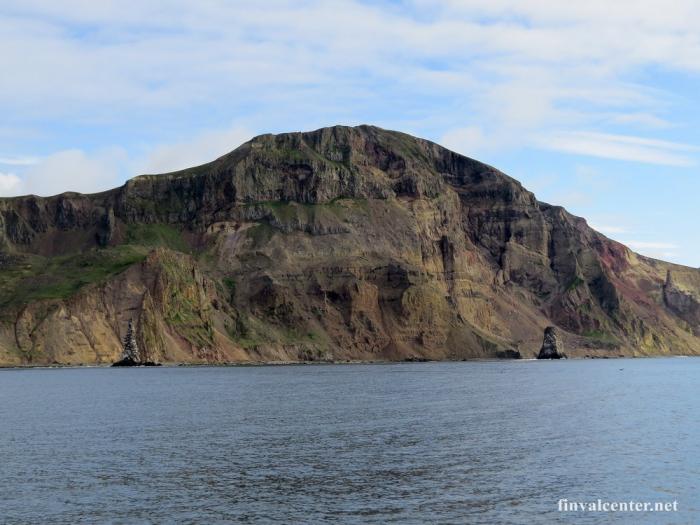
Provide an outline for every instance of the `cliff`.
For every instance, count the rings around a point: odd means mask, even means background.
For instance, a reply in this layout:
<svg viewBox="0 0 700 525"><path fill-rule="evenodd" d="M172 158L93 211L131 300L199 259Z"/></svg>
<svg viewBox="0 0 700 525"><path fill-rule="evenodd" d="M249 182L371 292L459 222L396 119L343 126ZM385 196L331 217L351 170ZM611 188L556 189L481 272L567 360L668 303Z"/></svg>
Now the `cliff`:
<svg viewBox="0 0 700 525"><path fill-rule="evenodd" d="M47 198L32 196L0 199L0 364L105 363L117 360L129 319L134 321L139 347L161 362L449 359L537 355L545 326L558 326L569 356L700 354L700 271L643 257L598 233L560 207L542 203L516 181L493 168L422 139L369 126L335 127L310 132L259 136L214 162L171 174L138 176L119 188L95 195L69 193Z"/></svg>

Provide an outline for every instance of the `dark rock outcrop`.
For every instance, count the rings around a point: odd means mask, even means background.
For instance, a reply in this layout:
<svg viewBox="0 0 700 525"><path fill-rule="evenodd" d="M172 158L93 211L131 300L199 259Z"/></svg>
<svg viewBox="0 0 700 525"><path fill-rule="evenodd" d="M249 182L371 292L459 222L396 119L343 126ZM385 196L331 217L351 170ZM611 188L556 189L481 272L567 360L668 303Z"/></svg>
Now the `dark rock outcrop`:
<svg viewBox="0 0 700 525"><path fill-rule="evenodd" d="M131 358L127 357L123 357L118 361L112 364L113 367L128 367L141 366L141 363L136 361Z"/></svg>
<svg viewBox="0 0 700 525"><path fill-rule="evenodd" d="M141 367L139 366L149 367L162 366L161 364L150 361L137 362L132 360L128 358L124 358L112 364L111 366L116 367Z"/></svg>
<svg viewBox="0 0 700 525"><path fill-rule="evenodd" d="M556 327L552 326L548 326L545 330L542 346L537 357L539 359L556 359L567 358L563 351L563 345L557 331Z"/></svg>
<svg viewBox="0 0 700 525"><path fill-rule="evenodd" d="M509 349L504 350L496 352L496 357L500 359L521 359L522 357L521 353L517 350Z"/></svg>

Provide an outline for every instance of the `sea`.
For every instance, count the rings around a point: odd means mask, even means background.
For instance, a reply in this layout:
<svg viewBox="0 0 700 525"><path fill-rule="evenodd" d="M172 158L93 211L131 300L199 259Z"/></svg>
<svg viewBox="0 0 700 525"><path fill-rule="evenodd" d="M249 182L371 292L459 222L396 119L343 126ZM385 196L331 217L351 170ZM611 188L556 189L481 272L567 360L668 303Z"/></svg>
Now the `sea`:
<svg viewBox="0 0 700 525"><path fill-rule="evenodd" d="M0 524L292 523L472 523L476 524L627 523L700 523L700 358L510 361L209 367L0 369ZM661 504L664 509L638 511L631 504ZM610 504L624 502L628 510L610 510Z"/></svg>

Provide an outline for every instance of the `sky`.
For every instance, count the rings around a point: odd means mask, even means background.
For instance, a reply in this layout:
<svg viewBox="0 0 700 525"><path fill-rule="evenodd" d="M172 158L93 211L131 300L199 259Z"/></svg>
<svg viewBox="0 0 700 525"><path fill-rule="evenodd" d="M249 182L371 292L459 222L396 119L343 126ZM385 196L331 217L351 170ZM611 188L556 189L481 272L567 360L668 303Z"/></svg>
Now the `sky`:
<svg viewBox="0 0 700 525"><path fill-rule="evenodd" d="M700 103L700 3L695 0L588 0L584 2L553 2L549 0L362 1L358 0L175 1L0 0L0 196L27 194L50 195L66 191L93 192L111 188L138 174L168 172L213 160L258 134L306 130L337 124L372 124L426 138L492 165L519 180L541 200L563 206L605 234L646 255L700 268Z"/></svg>

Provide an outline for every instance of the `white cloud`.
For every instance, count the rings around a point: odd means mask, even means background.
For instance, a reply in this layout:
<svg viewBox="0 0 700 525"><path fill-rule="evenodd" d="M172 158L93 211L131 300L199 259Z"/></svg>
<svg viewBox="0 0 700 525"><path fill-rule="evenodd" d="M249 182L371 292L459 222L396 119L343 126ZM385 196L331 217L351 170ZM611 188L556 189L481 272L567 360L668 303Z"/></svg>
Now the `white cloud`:
<svg viewBox="0 0 700 525"><path fill-rule="evenodd" d="M80 1L29 0L0 8L4 52L0 54L0 69L7 72L0 87L0 100L12 101L9 109L31 112L113 117L118 111L165 110L223 101L244 108L250 101L269 102L278 111L298 111L323 103L340 113L351 103L369 104L373 97L394 101L397 94L449 94L459 98L461 105L444 108L442 117L454 117L447 129L473 115L498 130L488 136L546 125L556 127L571 121L610 114L609 108L647 123L662 121L657 103L660 95L624 78L636 68L657 65L682 71L700 71L700 42L696 21L700 16L697 2L677 0L671 6L661 0L605 2L594 0L581 7L570 2L555 6L544 0L451 1L439 3L416 0L400 6L345 0L337 2L279 0L255 4L187 2L183 0L144 2L129 0L86 4ZM435 111L426 104L422 118L432 119ZM395 96L380 96L378 90Z"/></svg>
<svg viewBox="0 0 700 525"><path fill-rule="evenodd" d="M9 196L13 196L17 195L21 193L21 188L22 182L20 178L16 175L12 173L0 173L0 197Z"/></svg>
<svg viewBox="0 0 700 525"><path fill-rule="evenodd" d="M540 138L535 142L542 148L589 156L646 163L680 167L694 166L696 162L692 155L700 149L695 146L667 141L630 136L578 131L561 133Z"/></svg>
<svg viewBox="0 0 700 525"><path fill-rule="evenodd" d="M231 151L253 136L253 133L239 126L235 126L229 129L207 131L199 134L188 141L172 144L164 144L158 145L150 150L143 159L136 161L136 171L140 173L165 173L203 164L211 161Z"/></svg>
<svg viewBox="0 0 700 525"><path fill-rule="evenodd" d="M40 162L30 167L22 176L22 192L46 197L67 191L90 193L106 190L121 183L121 177L120 168L124 165L125 153L118 149L104 150L92 155L80 150L75 149L56 152L46 157Z"/></svg>
<svg viewBox="0 0 700 525"><path fill-rule="evenodd" d="M679 247L676 243L661 241L663 242L653 241L621 241L630 248L642 254L647 256L664 260L673 260L677 258L679 254L678 251Z"/></svg>
<svg viewBox="0 0 700 525"><path fill-rule="evenodd" d="M569 210L575 210L585 206L590 205L594 198L589 192L572 189L571 190L555 192L550 199L552 203L566 208Z"/></svg>
<svg viewBox="0 0 700 525"><path fill-rule="evenodd" d="M469 127L458 128L451 130L444 134L440 140L440 144L454 151L470 157L474 157L490 145L484 134L478 126L467 126Z"/></svg>
<svg viewBox="0 0 700 525"><path fill-rule="evenodd" d="M196 135L192 140L169 144L161 144L148 148L144 154L136 158L129 157L122 148L112 148L91 153L76 149L60 151L50 155L30 165L20 175L0 173L0 197L23 194L34 194L42 196L48 196L70 191L85 193L92 193L107 190L122 184L124 180L143 173L160 174L191 167L211 161L231 151L253 136L251 132L241 127L235 126L227 129L211 130Z"/></svg>
<svg viewBox="0 0 700 525"><path fill-rule="evenodd" d="M627 229L619 226L615 226L607 225L590 224L590 227L599 232L606 234L620 234L627 233Z"/></svg>
<svg viewBox="0 0 700 525"><path fill-rule="evenodd" d="M648 128L666 128L671 127L672 124L666 119L661 118L655 114L641 113L624 113L616 115L612 115L609 120L613 123L620 124L639 125Z"/></svg>
<svg viewBox="0 0 700 525"><path fill-rule="evenodd" d="M24 157L16 156L18 157L10 156L0 157L0 164L4 165L19 166L27 166L35 164L39 162L39 159L34 157Z"/></svg>

